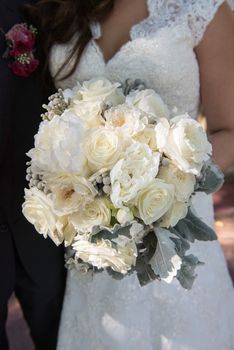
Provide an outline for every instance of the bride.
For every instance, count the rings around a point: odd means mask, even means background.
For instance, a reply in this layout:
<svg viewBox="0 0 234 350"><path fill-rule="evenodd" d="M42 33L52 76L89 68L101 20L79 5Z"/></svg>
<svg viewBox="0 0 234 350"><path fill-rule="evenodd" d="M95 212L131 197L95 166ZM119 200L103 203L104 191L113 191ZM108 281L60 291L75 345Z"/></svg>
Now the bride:
<svg viewBox="0 0 234 350"><path fill-rule="evenodd" d="M153 88L161 95L172 111L176 107L179 112L187 112L196 119L201 102L208 121L209 138L213 145L213 158L224 171L234 162L234 40L234 19L231 10L224 0L60 0L42 0L31 10L37 19L46 61L45 70L49 68L57 88L73 87L78 80L83 81L100 75L114 81L124 82L127 78L144 80L147 88ZM134 274L120 281L115 281L104 273L93 276L84 275L69 270L58 344L59 350L153 350L234 350L234 291L228 273L222 251L218 242L196 242L191 250L206 264L198 269L198 275L191 292L186 291L175 281L169 285L163 282L155 282L141 289ZM211 197L201 193L194 198L194 205L198 213L208 224L213 225L213 213Z"/></svg>

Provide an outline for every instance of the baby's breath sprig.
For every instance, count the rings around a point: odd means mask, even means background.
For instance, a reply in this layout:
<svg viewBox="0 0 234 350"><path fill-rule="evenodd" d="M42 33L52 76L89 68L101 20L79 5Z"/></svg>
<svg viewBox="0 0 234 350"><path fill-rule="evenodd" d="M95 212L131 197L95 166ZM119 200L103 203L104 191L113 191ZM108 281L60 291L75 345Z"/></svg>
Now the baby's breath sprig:
<svg viewBox="0 0 234 350"><path fill-rule="evenodd" d="M52 95L48 98L49 102L48 105L45 104L44 103L42 107L48 112L41 114L42 119L45 120L52 120L54 116L59 116L63 114L64 112L69 106L70 101L66 101L64 97L62 89L59 89L56 93Z"/></svg>
<svg viewBox="0 0 234 350"><path fill-rule="evenodd" d="M94 187L95 187L97 191L99 196L104 195L110 195L111 189L111 181L110 177L109 172L105 172L105 173L97 175L98 176L93 179L92 178L92 183Z"/></svg>
<svg viewBox="0 0 234 350"><path fill-rule="evenodd" d="M26 163L27 167L26 172L26 180L27 180L29 184L29 188L36 187L40 190L47 194L48 192L48 190L46 184L43 179L43 176L38 174L33 173L31 166L31 162L30 161Z"/></svg>

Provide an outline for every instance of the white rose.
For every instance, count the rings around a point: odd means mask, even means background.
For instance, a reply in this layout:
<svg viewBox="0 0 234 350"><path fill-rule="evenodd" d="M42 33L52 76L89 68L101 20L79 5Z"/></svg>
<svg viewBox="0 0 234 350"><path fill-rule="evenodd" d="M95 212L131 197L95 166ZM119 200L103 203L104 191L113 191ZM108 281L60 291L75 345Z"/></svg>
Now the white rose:
<svg viewBox="0 0 234 350"><path fill-rule="evenodd" d="M53 210L53 203L50 196L39 190L35 186L29 190L25 188L25 201L22 206L22 211L27 220L32 224L33 224L37 232L41 234L46 238L48 236L53 240L56 245L58 245L63 242L64 237L63 234L63 230L67 223L67 218L63 217L58 218Z"/></svg>
<svg viewBox="0 0 234 350"><path fill-rule="evenodd" d="M208 160L212 152L212 148L210 143L209 143L205 132L200 124L196 121L188 117L188 115L184 115L182 116L173 118L171 121L171 127L166 132L166 127L164 131L164 136L168 132L167 138L167 142L163 146L162 150L172 161L175 165L179 167L182 171L189 172L195 175L199 174L204 162ZM158 126L157 124L156 130Z"/></svg>
<svg viewBox="0 0 234 350"><path fill-rule="evenodd" d="M82 147L85 130L83 122L73 113L69 109L61 116L56 116L50 121L43 121L40 125L39 130L35 138L35 147L29 151L28 155L32 160L32 168L35 167L40 169L42 173L70 173L74 172L82 174L86 166L86 160Z"/></svg>
<svg viewBox="0 0 234 350"><path fill-rule="evenodd" d="M75 182L67 183L59 183L54 185L52 192L52 197L54 208L55 213L58 215L66 215L74 213L76 211L81 210L86 202L92 202L97 192L92 184L88 180L83 177L77 177Z"/></svg>
<svg viewBox="0 0 234 350"><path fill-rule="evenodd" d="M88 160L88 165L92 171L97 171L103 168L109 169L118 161L121 156L123 149L124 143L121 137L116 134L113 130L102 128L97 129L93 129L88 132L85 139L84 144L84 153Z"/></svg>
<svg viewBox="0 0 234 350"><path fill-rule="evenodd" d="M132 211L127 207L122 207L124 208L119 209L116 215L117 222L118 221L120 224L124 224L128 222L131 222L134 218Z"/></svg>
<svg viewBox="0 0 234 350"><path fill-rule="evenodd" d="M169 228L170 227L174 227L178 222L180 220L186 217L188 210L188 204L181 202L177 201L173 203L173 204L162 218L160 221L160 226L163 227Z"/></svg>
<svg viewBox="0 0 234 350"><path fill-rule="evenodd" d="M76 100L80 100L81 98L81 94L80 96L79 90L81 86L78 82L77 83L72 89L68 88L64 90L63 90L62 94L63 93L64 98L67 103Z"/></svg>
<svg viewBox="0 0 234 350"><path fill-rule="evenodd" d="M123 206L123 203L127 203L135 198L138 192L148 184L150 183L152 179L156 177L158 171L160 159L160 153L153 153L147 145L136 142L126 150L125 156L116 163L112 169L110 173L111 185L111 200L115 207L119 208Z"/></svg>
<svg viewBox="0 0 234 350"><path fill-rule="evenodd" d="M117 83L112 84L110 81L104 78L95 78L88 81L83 82L81 89L79 91L84 101L100 101L114 106L123 103L125 99L120 89L119 88L121 84Z"/></svg>
<svg viewBox="0 0 234 350"><path fill-rule="evenodd" d="M120 273L125 274L136 264L136 256L137 252L135 244L132 242L127 245L123 247L113 248L111 242L107 240L102 239L96 243L92 243L88 241L80 240L73 244L73 248L76 252L76 258L81 260L94 266L98 268L98 269L110 267L115 271Z"/></svg>
<svg viewBox="0 0 234 350"><path fill-rule="evenodd" d="M143 143L148 145L152 151L156 151L158 150L156 136L155 126L150 124L148 125L146 125L144 129L136 134L134 137L134 140L138 142Z"/></svg>
<svg viewBox="0 0 234 350"><path fill-rule="evenodd" d="M151 116L151 121L156 121L160 118L169 118L169 111L166 105L163 101L161 97L153 90L149 89L144 89L146 90L132 92L131 94L127 96L126 101L129 105L132 105L138 108L142 111Z"/></svg>
<svg viewBox="0 0 234 350"><path fill-rule="evenodd" d="M146 117L142 118L141 112L137 109L133 107L130 108L126 105L118 105L120 106L110 108L105 112L104 116L106 120L105 126L108 128L112 128L121 133L123 133L129 136L132 136L144 129L145 125L148 121Z"/></svg>
<svg viewBox="0 0 234 350"><path fill-rule="evenodd" d="M83 209L78 211L70 216L70 221L78 232L91 232L94 226L110 226L111 216L111 212L109 202L104 198L96 198L91 202L87 202L83 204Z"/></svg>
<svg viewBox="0 0 234 350"><path fill-rule="evenodd" d="M138 193L135 201L136 209L137 207L139 217L143 220L145 224L149 225L155 222L159 219L166 213L173 203L174 199L174 186L166 183L159 179L154 179L151 183Z"/></svg>
<svg viewBox="0 0 234 350"><path fill-rule="evenodd" d="M191 196L194 191L196 182L196 179L194 175L190 173L186 173L177 168L177 167L170 162L169 161L168 165L162 166L160 167L159 172L157 177L163 180L167 183L173 184L175 188L175 196L177 200L183 202L187 202Z"/></svg>
<svg viewBox="0 0 234 350"><path fill-rule="evenodd" d="M82 101L76 100L78 101L75 101L72 107L72 109L78 117L82 119L87 125L90 128L98 127L105 123L101 115L102 109L102 102L98 101Z"/></svg>

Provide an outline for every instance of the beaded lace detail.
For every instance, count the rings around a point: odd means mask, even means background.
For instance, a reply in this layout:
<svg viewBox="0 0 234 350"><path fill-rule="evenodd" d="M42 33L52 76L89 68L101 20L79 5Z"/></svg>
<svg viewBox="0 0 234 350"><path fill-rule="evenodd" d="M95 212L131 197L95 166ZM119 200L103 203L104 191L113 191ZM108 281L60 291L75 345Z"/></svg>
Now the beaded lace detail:
<svg viewBox="0 0 234 350"><path fill-rule="evenodd" d="M143 288L139 287L137 280L134 275L121 281L115 281L105 274L98 274L93 277L79 274L74 271L69 272L59 337L58 350L203 350L234 350L233 326L234 322L234 294L219 242L203 243L198 242L193 245L193 253L206 263L198 269L198 277L191 292L184 291L175 280L170 286L163 282L155 282ZM126 78L143 80L148 88L153 88L159 93L171 109L177 108L178 113L189 112L193 117L197 117L199 102L199 69L193 49L200 41L208 24L215 14L222 0L148 0L149 17L131 28L131 40L127 43L106 63L101 52L94 39L101 35L97 26L92 28L94 37L86 48L74 74L64 81L56 81L57 86L63 88L75 86L77 80L84 81L100 75L115 81L124 82ZM194 204L198 214L211 226L213 222L213 212L211 198L202 193L195 196ZM54 46L51 55L51 71L54 75L72 48L72 41L68 44Z"/></svg>

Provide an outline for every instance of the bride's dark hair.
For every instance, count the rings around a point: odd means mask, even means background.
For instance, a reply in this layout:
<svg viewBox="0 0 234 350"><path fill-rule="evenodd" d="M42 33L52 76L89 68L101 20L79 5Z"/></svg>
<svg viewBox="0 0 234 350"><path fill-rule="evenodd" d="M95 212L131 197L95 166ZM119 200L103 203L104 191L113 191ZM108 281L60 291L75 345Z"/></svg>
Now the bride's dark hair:
<svg viewBox="0 0 234 350"><path fill-rule="evenodd" d="M27 6L26 12L27 11L32 22L37 28L39 33L38 37L42 60L44 63L42 68L44 73L48 72L49 60L49 54L51 47L55 44L62 44L68 42L77 32L79 34L72 50L67 59L63 64L57 73L57 77L62 72L64 68L71 59L74 58L74 63L69 71L62 75L61 80L65 79L74 73L76 67L85 48L92 36L90 29L90 22L97 21L102 21L111 11L114 4L114 0L40 0L34 5Z"/></svg>

